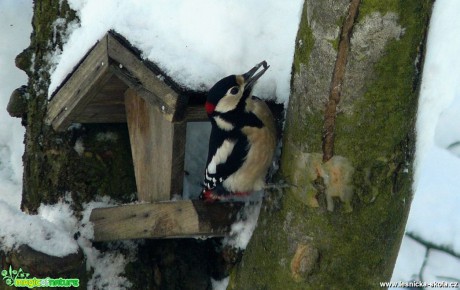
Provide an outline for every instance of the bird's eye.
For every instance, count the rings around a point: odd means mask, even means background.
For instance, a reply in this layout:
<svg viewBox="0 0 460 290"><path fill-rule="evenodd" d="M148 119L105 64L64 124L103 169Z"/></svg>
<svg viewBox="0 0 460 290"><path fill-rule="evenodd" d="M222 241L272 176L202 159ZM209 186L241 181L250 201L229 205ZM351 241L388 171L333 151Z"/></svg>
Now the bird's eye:
<svg viewBox="0 0 460 290"><path fill-rule="evenodd" d="M232 87L230 91L231 94L234 95L238 94L239 90L239 87L235 86L236 87Z"/></svg>

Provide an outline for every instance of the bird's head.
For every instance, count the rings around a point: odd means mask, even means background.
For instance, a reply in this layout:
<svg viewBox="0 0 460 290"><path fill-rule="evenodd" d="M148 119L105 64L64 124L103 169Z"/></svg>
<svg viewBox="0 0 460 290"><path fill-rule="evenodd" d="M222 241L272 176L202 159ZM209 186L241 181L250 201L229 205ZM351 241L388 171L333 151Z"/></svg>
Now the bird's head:
<svg viewBox="0 0 460 290"><path fill-rule="evenodd" d="M246 73L239 75L231 75L224 78L217 82L208 92L205 107L208 116L212 116L215 112L222 113L228 112L236 109L239 104L244 105L241 101L243 101L250 96L253 87L256 82L265 72L269 67L266 61L262 61ZM257 72L262 67L261 71Z"/></svg>

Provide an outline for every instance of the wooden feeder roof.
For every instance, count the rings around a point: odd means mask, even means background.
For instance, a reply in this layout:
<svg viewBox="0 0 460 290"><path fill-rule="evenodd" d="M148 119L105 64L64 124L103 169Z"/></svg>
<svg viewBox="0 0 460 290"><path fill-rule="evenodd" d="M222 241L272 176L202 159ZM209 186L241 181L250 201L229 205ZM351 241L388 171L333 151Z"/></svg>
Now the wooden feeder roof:
<svg viewBox="0 0 460 290"><path fill-rule="evenodd" d="M204 94L189 91L178 85L154 64L141 58L140 53L121 36L113 32L109 32L96 43L66 79L54 93L48 107L47 121L52 125L55 130L61 131L66 129L71 123L126 123L126 116L124 98L124 94L128 87L132 89L147 102L159 108L163 114L164 118L171 122L181 121L185 119L189 121L196 121L207 120L202 104L204 103Z"/></svg>

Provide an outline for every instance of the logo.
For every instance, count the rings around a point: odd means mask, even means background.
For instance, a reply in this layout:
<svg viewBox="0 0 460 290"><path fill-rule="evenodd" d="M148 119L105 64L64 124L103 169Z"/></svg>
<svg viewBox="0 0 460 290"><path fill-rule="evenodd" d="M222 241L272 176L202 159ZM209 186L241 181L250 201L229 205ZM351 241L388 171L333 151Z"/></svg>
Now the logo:
<svg viewBox="0 0 460 290"><path fill-rule="evenodd" d="M10 266L8 270L2 270L1 274L5 283L9 286L20 287L26 287L30 289L37 287L67 287L65 288L74 287L79 287L79 279L74 279L52 278L35 278L37 277L29 278L31 274L24 272L20 267L18 271L14 269Z"/></svg>

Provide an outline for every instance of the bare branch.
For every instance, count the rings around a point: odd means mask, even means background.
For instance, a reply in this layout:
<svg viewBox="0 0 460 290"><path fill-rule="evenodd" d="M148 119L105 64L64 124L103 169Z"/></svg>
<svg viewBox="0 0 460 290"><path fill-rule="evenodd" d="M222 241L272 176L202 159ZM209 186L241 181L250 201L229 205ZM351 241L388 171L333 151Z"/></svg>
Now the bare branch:
<svg viewBox="0 0 460 290"><path fill-rule="evenodd" d="M434 243L425 240L416 234L412 232L406 232L406 234L405 235L419 243L426 247L428 250L431 249L437 250L443 252L460 259L460 253L455 252L453 249L447 246L434 244Z"/></svg>

